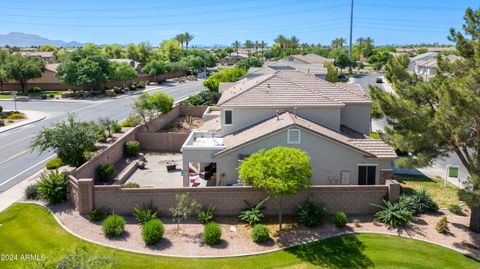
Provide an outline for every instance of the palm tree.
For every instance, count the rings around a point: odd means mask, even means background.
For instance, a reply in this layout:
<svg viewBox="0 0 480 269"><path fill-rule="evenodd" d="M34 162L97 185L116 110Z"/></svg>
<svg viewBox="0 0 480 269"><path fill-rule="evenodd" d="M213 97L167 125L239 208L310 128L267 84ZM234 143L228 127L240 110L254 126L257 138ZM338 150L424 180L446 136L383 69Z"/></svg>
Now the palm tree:
<svg viewBox="0 0 480 269"><path fill-rule="evenodd" d="M333 48L342 48L344 44L347 41L343 38L337 38L333 40L331 46Z"/></svg>
<svg viewBox="0 0 480 269"><path fill-rule="evenodd" d="M233 41L232 46L238 57L238 51L241 46L241 44L238 40L234 42Z"/></svg>
<svg viewBox="0 0 480 269"><path fill-rule="evenodd" d="M308 43L302 43L300 46L303 52L304 51L305 51L310 47Z"/></svg>
<svg viewBox="0 0 480 269"><path fill-rule="evenodd" d="M264 56L264 48L268 47L267 46L267 43L262 40L259 44L259 47L261 48L261 52L263 58Z"/></svg>
<svg viewBox="0 0 480 269"><path fill-rule="evenodd" d="M278 37L274 39L274 42L278 43L279 47L280 46L281 52L282 58L284 54L284 50L288 42L288 39L284 37L286 36L280 35Z"/></svg>
<svg viewBox="0 0 480 269"><path fill-rule="evenodd" d="M289 40L289 42L288 43L290 48L294 50L298 48L299 44L299 39L294 36L292 36Z"/></svg>
<svg viewBox="0 0 480 269"><path fill-rule="evenodd" d="M255 45L253 44L255 43L250 40L246 40L244 44L244 46L247 50L247 53L249 57L250 55L250 51L253 47L254 48Z"/></svg>
<svg viewBox="0 0 480 269"><path fill-rule="evenodd" d="M255 52L257 52L260 45L259 41L256 41L254 42Z"/></svg>
<svg viewBox="0 0 480 269"><path fill-rule="evenodd" d="M179 34L177 35L176 35L174 39L175 39L180 43L182 48L183 48L183 45L185 41L185 37L184 34Z"/></svg>
<svg viewBox="0 0 480 269"><path fill-rule="evenodd" d="M194 39L194 35L191 34L187 32L186 32L182 35L184 35L184 40L186 45L186 49L188 50L188 46L189 42L193 40Z"/></svg>

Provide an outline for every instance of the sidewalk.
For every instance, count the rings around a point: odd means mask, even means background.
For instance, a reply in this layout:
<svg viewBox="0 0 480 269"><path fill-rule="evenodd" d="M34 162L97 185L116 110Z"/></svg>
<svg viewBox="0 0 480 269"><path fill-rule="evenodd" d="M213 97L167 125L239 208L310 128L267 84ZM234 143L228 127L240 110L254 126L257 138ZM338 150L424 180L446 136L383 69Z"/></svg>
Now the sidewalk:
<svg viewBox="0 0 480 269"><path fill-rule="evenodd" d="M38 178L43 171L43 169L33 175L17 184L9 189L5 191L0 194L0 211L4 210L14 203L24 198L25 196L25 190L28 186L37 182Z"/></svg>
<svg viewBox="0 0 480 269"><path fill-rule="evenodd" d="M27 117L27 119L14 123L1 127L0 128L0 133L1 133L17 128L33 123L40 121L46 118L47 114L42 112L34 111L23 110L20 112L23 112Z"/></svg>

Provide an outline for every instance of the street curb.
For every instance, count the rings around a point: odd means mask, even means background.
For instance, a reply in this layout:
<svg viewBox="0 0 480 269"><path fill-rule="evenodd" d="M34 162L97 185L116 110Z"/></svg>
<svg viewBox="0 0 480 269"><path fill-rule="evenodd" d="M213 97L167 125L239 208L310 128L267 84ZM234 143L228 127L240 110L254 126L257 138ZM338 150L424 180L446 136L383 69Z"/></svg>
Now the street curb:
<svg viewBox="0 0 480 269"><path fill-rule="evenodd" d="M86 241L92 243L106 247L133 253L154 256L177 258L187 258L185 259L194 258L204 259L219 258L228 258L247 257L271 253L288 249L295 247L320 241L344 235L361 234L376 234L394 236L422 241L447 248L477 260L474 256L454 247L421 238L390 232L368 231L370 230L362 231L342 231L336 234L320 237L316 239L310 239L299 242L286 247L279 247L281 248L252 253L231 255L219 256L201 256L189 255L185 256L181 255L165 254L148 252L113 246L84 237L77 234L64 225L51 209L46 205L42 203L33 201L20 201L19 203L35 204L41 206L51 213L51 214L57 222L65 231L78 238Z"/></svg>
<svg viewBox="0 0 480 269"><path fill-rule="evenodd" d="M44 116L38 119L28 122L27 122L24 124L23 124L9 128L8 129L0 130L0 133L2 133L16 129L22 127L26 126L30 124L38 122L46 118L47 116L48 115L44 115Z"/></svg>

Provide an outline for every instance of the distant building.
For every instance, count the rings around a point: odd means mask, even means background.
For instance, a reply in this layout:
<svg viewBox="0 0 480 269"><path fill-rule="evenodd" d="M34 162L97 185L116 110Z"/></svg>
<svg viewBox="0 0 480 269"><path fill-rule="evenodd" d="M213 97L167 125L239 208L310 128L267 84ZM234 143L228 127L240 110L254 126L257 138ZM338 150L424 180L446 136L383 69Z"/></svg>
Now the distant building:
<svg viewBox="0 0 480 269"><path fill-rule="evenodd" d="M426 81L435 76L437 67L438 67L437 58L438 53L432 52L428 52L423 54L422 54L412 58L408 68L409 71L415 73ZM455 55L449 55L444 58L450 62L453 62L462 57Z"/></svg>
<svg viewBox="0 0 480 269"><path fill-rule="evenodd" d="M304 55L299 54L295 55L291 55L287 57L287 61L299 63L308 64L320 64L325 65L329 63L334 63L334 59L324 57L319 55L313 54L308 54Z"/></svg>
<svg viewBox="0 0 480 269"><path fill-rule="evenodd" d="M137 72L141 72L142 67L141 63L138 62L131 59L121 58L123 59L109 59L110 62L126 63L132 66Z"/></svg>
<svg viewBox="0 0 480 269"><path fill-rule="evenodd" d="M48 62L53 62L57 60L56 56L54 52L48 52L30 51L20 51L22 52L18 52L23 56L30 57L35 57L40 58Z"/></svg>

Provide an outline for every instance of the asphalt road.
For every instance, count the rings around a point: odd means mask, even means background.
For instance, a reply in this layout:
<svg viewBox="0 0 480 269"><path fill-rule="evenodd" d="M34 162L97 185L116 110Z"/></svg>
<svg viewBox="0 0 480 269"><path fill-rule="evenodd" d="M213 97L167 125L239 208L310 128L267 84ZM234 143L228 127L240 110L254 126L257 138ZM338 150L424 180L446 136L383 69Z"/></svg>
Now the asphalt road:
<svg viewBox="0 0 480 269"><path fill-rule="evenodd" d="M4 191L39 171L49 159L55 156L52 152L45 152L41 154L38 152L32 152L30 148L31 141L42 128L50 126L56 122L61 121L66 119L68 113L75 113L79 120L88 121L95 121L101 118L110 118L116 120L122 120L127 118L132 111L131 104L133 100L137 97L139 93L129 95L125 95L112 99L107 99L95 101L82 101L68 102L43 100L27 101L17 101L17 110L26 110L46 112L47 116L44 120L8 131L0 133L0 192ZM172 96L177 101L199 92L204 89L200 81L177 85L175 84L164 83L160 87L154 88L148 92L164 92ZM13 101L4 101L0 100L0 105L9 110L14 109L14 105Z"/></svg>

